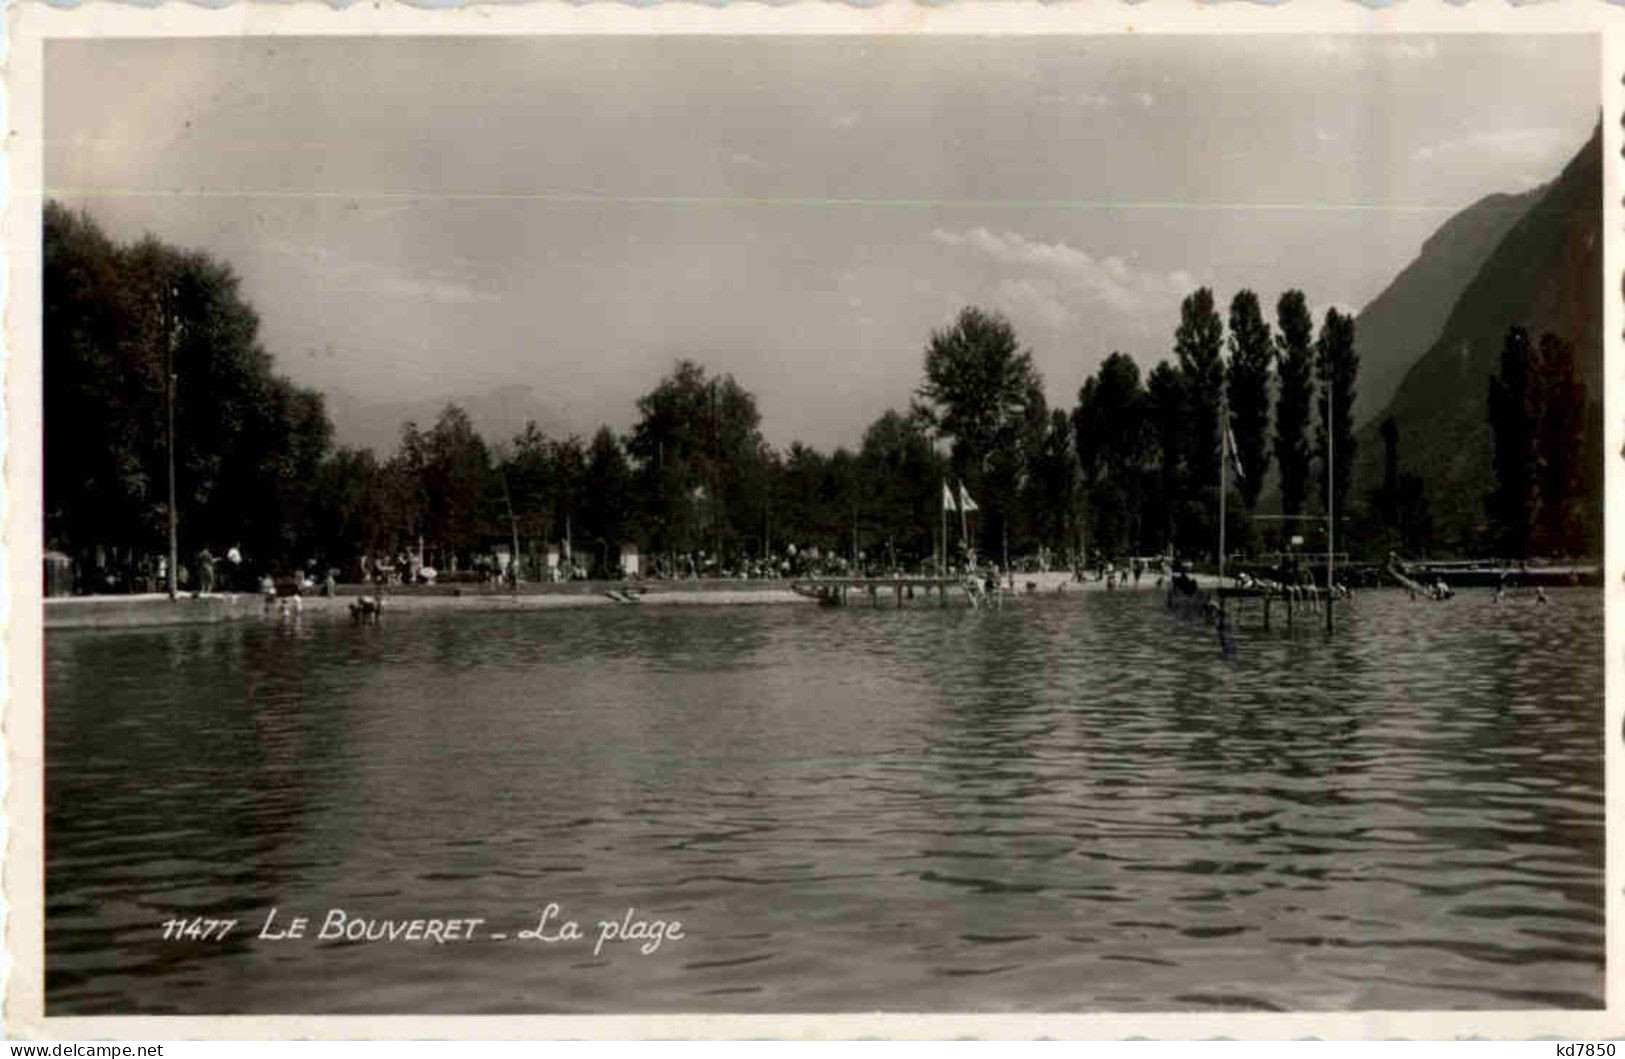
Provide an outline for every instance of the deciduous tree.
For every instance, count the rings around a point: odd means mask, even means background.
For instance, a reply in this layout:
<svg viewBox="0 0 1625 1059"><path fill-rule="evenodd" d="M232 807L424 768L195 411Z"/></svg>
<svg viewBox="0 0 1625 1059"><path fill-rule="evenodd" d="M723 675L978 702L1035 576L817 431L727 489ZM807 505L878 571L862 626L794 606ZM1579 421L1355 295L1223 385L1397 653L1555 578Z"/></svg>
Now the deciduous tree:
<svg viewBox="0 0 1625 1059"><path fill-rule="evenodd" d="M1313 322L1303 292L1292 289L1281 296L1277 305L1276 363L1279 383L1276 404L1274 450L1279 473L1283 515L1294 516L1302 513L1308 490L1310 448L1308 431L1310 411L1314 396L1313 355Z"/></svg>
<svg viewBox="0 0 1625 1059"><path fill-rule="evenodd" d="M1271 331L1263 317L1257 295L1249 289L1234 295L1229 312L1229 340L1230 358L1227 381L1227 404L1238 461L1244 474L1236 485L1249 511L1255 508L1269 462L1267 441L1271 371L1274 355Z"/></svg>

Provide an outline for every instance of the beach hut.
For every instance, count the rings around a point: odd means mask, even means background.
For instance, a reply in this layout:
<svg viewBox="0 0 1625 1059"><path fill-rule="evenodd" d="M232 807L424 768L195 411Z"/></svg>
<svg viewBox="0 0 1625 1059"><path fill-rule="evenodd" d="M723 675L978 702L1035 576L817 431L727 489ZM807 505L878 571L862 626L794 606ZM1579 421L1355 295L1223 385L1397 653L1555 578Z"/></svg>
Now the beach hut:
<svg viewBox="0 0 1625 1059"><path fill-rule="evenodd" d="M640 557L637 545L630 543L623 543L620 547L620 567L622 576L628 578L635 578L640 576Z"/></svg>

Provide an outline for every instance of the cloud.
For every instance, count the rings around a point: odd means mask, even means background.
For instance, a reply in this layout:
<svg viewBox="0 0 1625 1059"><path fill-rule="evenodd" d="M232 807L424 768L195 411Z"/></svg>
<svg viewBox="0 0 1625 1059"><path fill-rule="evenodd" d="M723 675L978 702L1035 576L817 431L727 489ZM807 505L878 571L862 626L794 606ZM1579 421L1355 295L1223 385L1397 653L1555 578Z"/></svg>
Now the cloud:
<svg viewBox="0 0 1625 1059"><path fill-rule="evenodd" d="M1008 271L1000 280L996 293L1012 313L1025 316L1044 326L1058 330L1081 323L1083 310L1104 308L1130 316L1165 312L1195 286L1191 277L1182 271L1161 273L1145 270L1119 257L1099 258L1069 244L1034 241L1016 232L997 232L980 227L958 232L936 229L930 236L938 245L966 253Z"/></svg>
<svg viewBox="0 0 1625 1059"><path fill-rule="evenodd" d="M395 297L446 305L492 304L502 300L499 296L490 292L477 290L463 282L436 275L424 278L404 277L380 277L369 286L370 290L384 297Z"/></svg>
<svg viewBox="0 0 1625 1059"><path fill-rule="evenodd" d="M1032 320L1043 327L1059 331L1081 323L1078 314L1069 307L1054 283L1030 278L1002 280L996 289L996 296L1001 306L1014 316Z"/></svg>
<svg viewBox="0 0 1625 1059"><path fill-rule="evenodd" d="M1418 161L1495 160L1499 162L1515 161L1544 163L1563 158L1572 147L1567 133L1561 128L1544 127L1485 131L1452 138L1418 148L1412 154L1412 159Z"/></svg>

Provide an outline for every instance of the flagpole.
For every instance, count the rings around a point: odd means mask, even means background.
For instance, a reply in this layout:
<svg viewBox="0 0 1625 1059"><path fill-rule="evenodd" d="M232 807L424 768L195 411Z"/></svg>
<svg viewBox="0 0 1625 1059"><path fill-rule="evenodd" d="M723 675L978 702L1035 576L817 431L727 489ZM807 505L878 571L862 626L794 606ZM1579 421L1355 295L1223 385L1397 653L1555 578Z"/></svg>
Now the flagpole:
<svg viewBox="0 0 1625 1059"><path fill-rule="evenodd" d="M1333 598L1335 540L1334 542L1335 519L1334 509L1335 501L1334 491L1335 407L1332 390L1332 378L1329 372L1326 389L1327 413L1327 516L1326 617L1327 632L1333 631Z"/></svg>
<svg viewBox="0 0 1625 1059"><path fill-rule="evenodd" d="M1218 539L1219 544L1218 575L1222 587L1225 565L1225 528L1227 471L1226 464L1229 457L1228 444L1229 439L1227 402L1221 389L1220 435L1221 451L1219 485L1219 516Z"/></svg>
<svg viewBox="0 0 1625 1059"><path fill-rule="evenodd" d="M962 530L962 542L965 546L968 558L970 552L968 541L968 520L967 505L964 500L968 495L961 480L960 486L959 505L959 512L961 516Z"/></svg>

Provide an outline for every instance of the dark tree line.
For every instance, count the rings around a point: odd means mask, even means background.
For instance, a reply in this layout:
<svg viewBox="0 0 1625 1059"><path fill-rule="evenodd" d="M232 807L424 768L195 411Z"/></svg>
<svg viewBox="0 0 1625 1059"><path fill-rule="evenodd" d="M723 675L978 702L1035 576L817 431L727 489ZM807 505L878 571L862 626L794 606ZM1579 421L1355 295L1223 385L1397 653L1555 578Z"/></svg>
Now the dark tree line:
<svg viewBox="0 0 1625 1059"><path fill-rule="evenodd" d="M1256 293L1243 289L1230 300L1228 333L1210 290L1203 288L1184 299L1171 358L1156 365L1142 385L1138 365L1124 353L1113 353L1081 388L1072 420L1090 550L1108 554L1177 552L1190 557L1213 556L1217 542L1221 458L1226 461L1226 533L1230 548L1252 552L1267 543L1255 520L1272 464L1276 469L1282 515L1293 517L1323 512L1328 499L1325 472L1330 414L1335 509L1345 508L1355 449L1350 411L1358 369L1352 318L1334 309L1327 313L1318 338L1303 293L1291 290L1279 298L1273 332ZM1310 436L1310 416L1318 408L1319 434ZM1318 527L1304 534L1318 545L1324 538ZM1318 512L1306 509L1312 491L1319 501ZM1271 535L1278 544L1291 531Z"/></svg>
<svg viewBox="0 0 1625 1059"><path fill-rule="evenodd" d="M168 488L165 398L165 365L174 367L176 436L187 440L174 454L182 556L208 545L221 552L234 545L266 557L285 558L301 548L316 520L332 435L321 397L278 376L258 341L258 317L240 297L236 275L205 255L177 250L150 238L126 246L113 242L88 218L48 203L44 211L42 324L45 534L48 546L68 551L87 569L105 568L121 587L128 587L143 564L165 551Z"/></svg>
<svg viewBox="0 0 1625 1059"><path fill-rule="evenodd" d="M1600 411L1589 406L1585 385L1579 379L1574 347L1553 333L1543 333L1537 346L1523 327L1508 330L1502 347L1499 373L1489 382L1488 405L1497 485L1486 503L1500 537L1499 544L1505 555L1578 555L1592 545L1587 531L1598 513L1584 510L1586 496L1601 496L1594 463L1600 463Z"/></svg>
<svg viewBox="0 0 1625 1059"><path fill-rule="evenodd" d="M1271 325L1255 292L1236 292L1224 315L1207 287L1183 299L1170 355L1145 375L1131 356L1114 351L1080 387L1074 408L1048 408L1034 359L1003 315L970 306L926 340L914 403L876 418L855 450L768 445L755 397L736 380L684 359L639 400L632 430L552 438L533 422L512 438L487 440L454 404L429 425L405 424L392 454L335 447L321 397L280 377L257 340L258 322L227 265L152 240L117 245L86 217L49 204L44 215L45 500L47 544L131 582L140 565L165 551L164 364L174 362L181 555L238 546L262 569L312 563L354 574L360 557L415 552L440 570L461 569L511 549L538 567L543 549L565 542L580 566L611 567L624 544L725 569L765 568L796 548L884 566L919 566L964 544L995 560L1035 553L1214 555L1223 460L1227 541L1235 551L1258 551L1300 531L1313 549L1324 539L1313 521L1264 536L1255 517L1266 497L1278 497L1282 516L1319 518L1330 500L1360 547L1426 550L1430 525L1420 477L1402 473L1398 428L1384 424L1384 483L1356 505L1349 492L1355 452L1351 416L1359 365L1353 318L1332 308L1317 329L1301 291L1282 294ZM1586 545L1583 497L1601 471L1581 456L1600 429L1600 409L1578 381L1573 348L1549 334L1537 346L1514 328L1488 396L1499 487L1488 503L1507 554L1576 551ZM943 540L945 482L977 499L962 543L957 512Z"/></svg>

